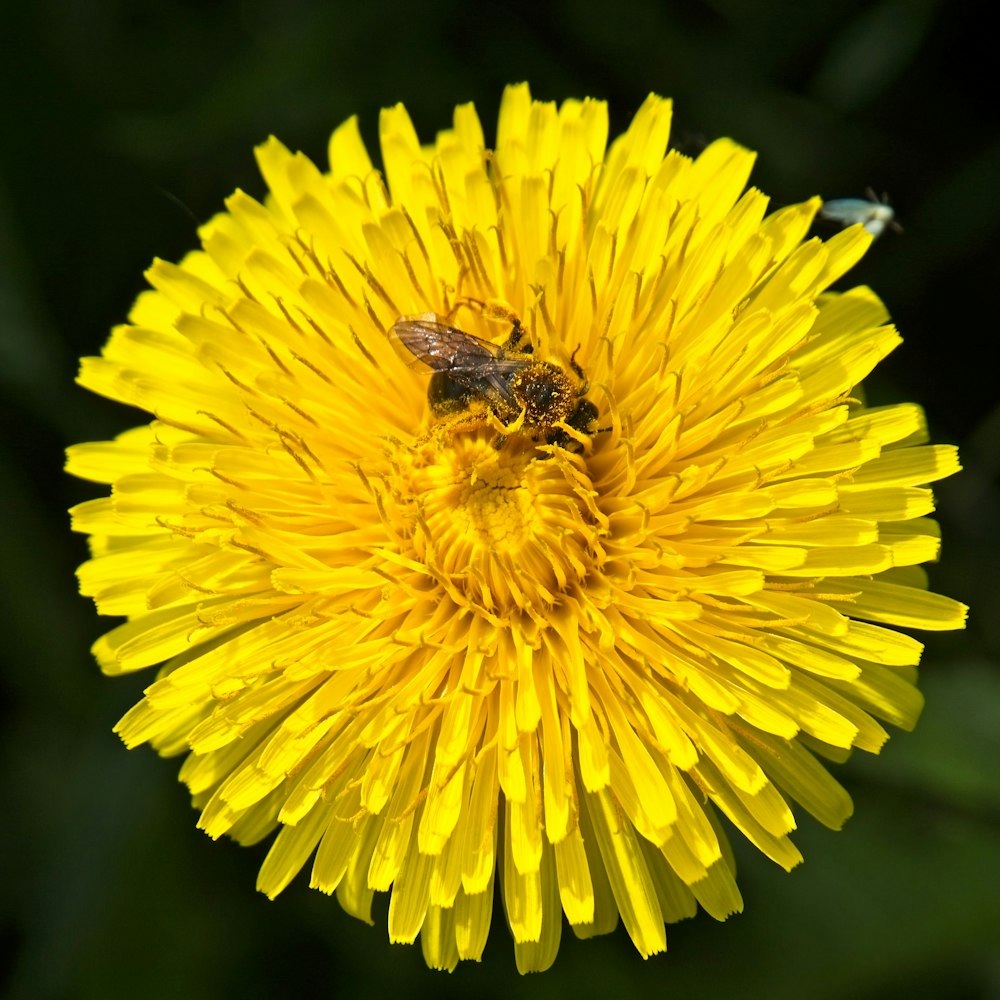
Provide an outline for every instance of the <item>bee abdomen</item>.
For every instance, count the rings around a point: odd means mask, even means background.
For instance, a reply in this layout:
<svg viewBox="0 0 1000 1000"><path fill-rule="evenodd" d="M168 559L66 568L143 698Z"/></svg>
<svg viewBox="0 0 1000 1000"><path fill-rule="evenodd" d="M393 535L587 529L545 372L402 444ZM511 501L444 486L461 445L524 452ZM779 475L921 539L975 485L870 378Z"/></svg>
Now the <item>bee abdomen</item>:
<svg viewBox="0 0 1000 1000"><path fill-rule="evenodd" d="M467 408L475 394L470 390L444 372L435 372L430 378L427 395L429 404L433 413L437 416L444 416L459 412Z"/></svg>

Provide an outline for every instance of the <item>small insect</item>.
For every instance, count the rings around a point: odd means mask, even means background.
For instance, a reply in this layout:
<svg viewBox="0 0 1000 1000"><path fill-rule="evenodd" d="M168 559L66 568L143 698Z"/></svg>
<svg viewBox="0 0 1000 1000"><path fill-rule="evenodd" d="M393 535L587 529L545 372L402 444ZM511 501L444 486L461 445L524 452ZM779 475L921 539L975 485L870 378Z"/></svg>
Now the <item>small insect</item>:
<svg viewBox="0 0 1000 1000"><path fill-rule="evenodd" d="M875 237L880 236L887 226L898 232L902 232L902 227L896 222L894 209L888 204L887 195L883 194L880 199L870 187L866 192L867 197L863 199L837 199L824 202L820 212L822 218L841 223L844 227L856 224L862 224L865 230Z"/></svg>
<svg viewBox="0 0 1000 1000"><path fill-rule="evenodd" d="M494 444L500 449L509 435L523 431L550 444L571 448L580 444L578 438L557 424L564 424L578 435L587 435L598 414L596 406L585 397L589 387L582 368L571 358L567 368L553 362L538 360L519 320L506 310L498 312L513 322L508 340L501 346L479 338L441 321L435 314L399 317L391 333L413 357L424 363L433 372L428 389L428 399L433 415L447 420L446 427L456 430L499 424L501 432Z"/></svg>

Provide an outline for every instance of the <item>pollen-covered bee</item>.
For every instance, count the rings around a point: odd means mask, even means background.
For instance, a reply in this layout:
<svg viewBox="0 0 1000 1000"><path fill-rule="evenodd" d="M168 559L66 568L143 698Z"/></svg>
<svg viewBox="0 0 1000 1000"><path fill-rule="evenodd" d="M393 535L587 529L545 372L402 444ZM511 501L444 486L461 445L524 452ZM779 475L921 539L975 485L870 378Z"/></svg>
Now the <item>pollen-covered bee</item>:
<svg viewBox="0 0 1000 1000"><path fill-rule="evenodd" d="M444 322L434 314L400 317L392 328L392 335L412 355L432 371L427 397L433 414L448 421L447 425L455 430L472 429L489 424L501 431L495 445L500 448L508 436L520 432L566 448L579 444L578 435L588 435L598 415L597 407L585 397L589 387L582 368L571 358L567 368L552 362L538 360L519 320L505 310L500 313L512 321L512 330L503 346L478 338Z"/></svg>

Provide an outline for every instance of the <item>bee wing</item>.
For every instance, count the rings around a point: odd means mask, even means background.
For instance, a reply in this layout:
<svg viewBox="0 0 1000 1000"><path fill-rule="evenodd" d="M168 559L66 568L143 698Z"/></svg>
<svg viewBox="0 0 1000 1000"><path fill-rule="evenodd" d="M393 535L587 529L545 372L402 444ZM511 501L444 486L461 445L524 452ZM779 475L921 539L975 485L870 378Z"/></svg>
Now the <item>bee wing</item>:
<svg viewBox="0 0 1000 1000"><path fill-rule="evenodd" d="M400 318L391 329L392 336L415 358L435 371L452 372L466 368L479 368L502 356L501 348L434 319L418 316Z"/></svg>
<svg viewBox="0 0 1000 1000"><path fill-rule="evenodd" d="M444 373L466 388L492 396L512 406L516 404L505 376L530 366L531 362L520 358L508 358L499 346L438 321L432 316L403 317L394 324L391 334L413 357L434 371Z"/></svg>

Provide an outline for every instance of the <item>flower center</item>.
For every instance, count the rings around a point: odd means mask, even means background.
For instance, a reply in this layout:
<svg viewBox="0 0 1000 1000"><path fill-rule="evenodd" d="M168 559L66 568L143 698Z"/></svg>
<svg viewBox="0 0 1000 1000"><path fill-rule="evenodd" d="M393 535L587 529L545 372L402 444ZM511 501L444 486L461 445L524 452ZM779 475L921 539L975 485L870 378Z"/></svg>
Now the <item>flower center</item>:
<svg viewBox="0 0 1000 1000"><path fill-rule="evenodd" d="M493 612L540 610L559 602L560 595L576 587L594 568L599 546L599 516L593 506L591 485L583 458L559 448L544 450L518 435L496 448L491 430L430 440L425 446L396 456L405 486L403 500L410 513L412 553L464 603Z"/></svg>
<svg viewBox="0 0 1000 1000"><path fill-rule="evenodd" d="M487 547L498 552L517 552L539 527L532 506L532 493L524 479L524 465L501 463L495 454L466 466L459 477L446 487L442 499L453 505L454 529L472 539L474 544ZM439 519L447 516L446 506L438 507Z"/></svg>

